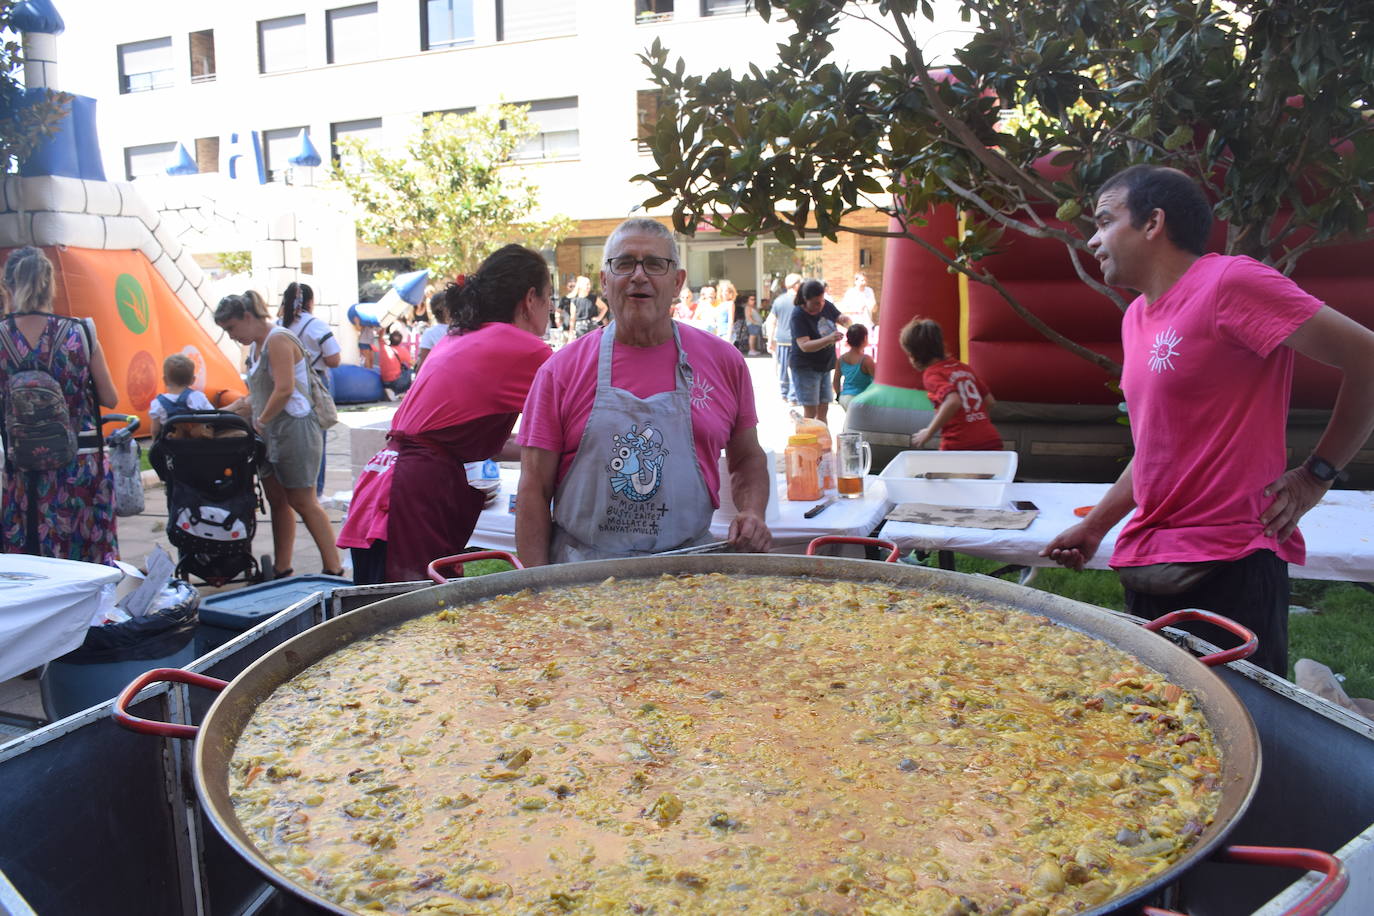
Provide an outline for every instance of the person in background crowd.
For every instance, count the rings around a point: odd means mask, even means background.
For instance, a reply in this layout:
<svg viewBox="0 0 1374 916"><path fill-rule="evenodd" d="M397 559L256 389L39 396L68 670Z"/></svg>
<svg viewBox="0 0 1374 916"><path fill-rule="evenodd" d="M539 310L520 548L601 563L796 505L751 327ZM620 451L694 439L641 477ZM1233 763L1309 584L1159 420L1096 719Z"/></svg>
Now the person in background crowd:
<svg viewBox="0 0 1374 916"><path fill-rule="evenodd" d="M353 316L350 320L357 336L359 355L361 364L366 368L371 369L375 367L375 346L377 339L377 329L374 325L364 324L359 317Z"/></svg>
<svg viewBox="0 0 1374 916"><path fill-rule="evenodd" d="M182 352L165 357L163 364L163 377L166 393L157 395L149 405L150 430L151 438L156 441L169 417L198 412L212 412L216 410L204 393L192 387L195 381L196 369L195 363Z"/></svg>
<svg viewBox="0 0 1374 916"><path fill-rule="evenodd" d="M417 378L428 356L440 340L449 333L450 329L447 308L447 297L440 295L434 295L430 301L430 307L435 323L425 331L420 340L415 366L415 374Z"/></svg>
<svg viewBox="0 0 1374 916"><path fill-rule="evenodd" d="M356 485L349 515L340 534L340 543L351 549L356 584L424 579L429 561L460 552L467 544L483 507L484 494L466 483L465 463L496 457L513 460L520 452L508 439L537 369L550 357L550 347L542 340L553 306L553 291L542 255L518 245L507 245L490 255L476 271L439 294L454 329L433 348L424 370L393 419L386 447L369 461ZM481 394L455 397L456 392Z"/></svg>
<svg viewBox="0 0 1374 916"><path fill-rule="evenodd" d="M1288 672L1289 564L1305 562L1305 547L1297 523L1323 496L1374 430L1374 332L1320 302L1279 272L1250 258L1206 253L1214 212L1201 188L1183 172L1157 166L1134 166L1109 178L1099 192L1094 215L1097 231L1087 245L1102 265L1106 284L1140 291L1122 319L1122 387L1130 412L1134 455L1116 483L1082 521L1056 536L1040 553L1065 567L1081 569L1117 522L1134 512L1117 539L1111 562L1123 583L1128 612L1150 619L1179 608L1202 608L1228 616L1257 633L1260 648L1250 661L1284 677ZM1342 380L1327 426L1307 460L1287 470L1286 430L1295 353L1337 368ZM1210 641L1233 645L1206 625L1184 625Z"/></svg>
<svg viewBox="0 0 1374 916"><path fill-rule="evenodd" d="M871 326L877 324L877 306L875 293L869 285L865 274L859 271L854 276L852 285L842 298L839 306L842 313L850 318L852 323L865 323Z"/></svg>
<svg viewBox="0 0 1374 916"><path fill-rule="evenodd" d="M797 295L797 305L791 312L790 321L793 344L791 355L792 384L805 417L826 421L832 393L831 375L836 361L836 344L845 339L845 332L837 329L851 324L825 296L825 286L820 280L808 279L800 285Z"/></svg>
<svg viewBox="0 0 1374 916"><path fill-rule="evenodd" d="M99 409L115 407L118 395L102 349L88 322L52 314L55 281L52 264L39 248L23 247L10 251L2 279L10 311L0 323L0 391L7 391L13 374L34 370L47 372L61 389L76 447L69 461L57 468L25 468L16 463L23 444L14 430L0 430L5 441L3 497L0 501L0 531L3 535L3 551L110 565L118 558L113 472L100 443Z"/></svg>
<svg viewBox="0 0 1374 916"><path fill-rule="evenodd" d="M677 320L687 322L693 321L695 317L696 305L690 286L684 285L681 289L674 306L673 317Z"/></svg>
<svg viewBox="0 0 1374 916"><path fill-rule="evenodd" d="M599 297L593 296L590 277L579 276L576 280L572 307L576 337L582 337L601 326L606 316L608 308L607 303Z"/></svg>
<svg viewBox="0 0 1374 916"><path fill-rule="evenodd" d="M396 396L403 394L410 388L413 378L409 356L401 347L403 336L401 332L393 330L389 333L386 341L381 346L379 353L379 370L383 386L388 400L394 400Z"/></svg>
<svg viewBox="0 0 1374 916"><path fill-rule="evenodd" d="M310 367L329 391L333 390L328 370L341 365L341 348L330 327L313 314L315 296L312 288L305 283L293 282L284 291L278 314L278 324L295 334L306 354ZM326 464L325 450L322 446L320 465L316 483L317 497L323 493ZM328 431L321 428L322 444L327 442Z"/></svg>
<svg viewBox="0 0 1374 916"><path fill-rule="evenodd" d="M700 287L698 293L698 303L695 313L695 326L710 333L716 333L717 321L716 290L714 286L707 285Z"/></svg>
<svg viewBox="0 0 1374 916"><path fill-rule="evenodd" d="M672 300L685 279L672 231L653 219L637 218L624 221L607 240L601 279L615 317L613 324L561 350L540 370L531 389L518 439L523 448L516 526L517 551L527 566L594 558L642 555L709 541L711 517L718 502L720 452L725 447L735 505L739 508L727 535L738 551L766 552L772 540L764 521L770 472L758 441L751 379L742 355L715 336L671 319Z"/></svg>
<svg viewBox="0 0 1374 916"><path fill-rule="evenodd" d="M873 358L864 352L868 337L868 330L863 324L851 324L846 333L847 351L837 359L835 373L833 377L833 389L840 404L847 411L854 398L868 388L873 382L876 368Z"/></svg>
<svg viewBox="0 0 1374 916"><path fill-rule="evenodd" d="M1002 450L1002 438L988 416L996 402L988 388L969 366L946 354L942 331L935 321L918 317L911 320L901 331L900 342L913 367L923 373L923 387L936 409L932 422L911 436L911 447L920 448L934 435L941 433L941 450Z"/></svg>
<svg viewBox="0 0 1374 916"><path fill-rule="evenodd" d="M791 318L796 293L802 281L801 274L791 273L784 278L784 289L772 301L765 324L770 350L774 355L781 399L794 406L797 402L791 378L791 355L793 343L791 333Z"/></svg>
<svg viewBox="0 0 1374 916"><path fill-rule="evenodd" d="M274 557L271 579L291 576L297 515L304 522L319 551L325 574L343 575L332 526L315 493L315 481L322 452L322 439L309 394L308 359L296 335L272 323L260 299L245 295L224 296L215 311L215 322L237 342L249 346L247 380L249 394L225 408L248 417L267 443L267 457L261 470L262 488L270 507Z"/></svg>
<svg viewBox="0 0 1374 916"><path fill-rule="evenodd" d="M764 351L760 349L760 343L763 331L762 326L763 318L757 304L757 298L754 292L746 295L743 308L745 329L747 336L747 356L759 356L766 355Z"/></svg>
<svg viewBox="0 0 1374 916"><path fill-rule="evenodd" d="M716 286L717 301L715 317L717 322L714 331L720 337L735 344L738 350L738 340L743 334L743 320L738 311L738 291L734 284L727 279L721 279Z"/></svg>

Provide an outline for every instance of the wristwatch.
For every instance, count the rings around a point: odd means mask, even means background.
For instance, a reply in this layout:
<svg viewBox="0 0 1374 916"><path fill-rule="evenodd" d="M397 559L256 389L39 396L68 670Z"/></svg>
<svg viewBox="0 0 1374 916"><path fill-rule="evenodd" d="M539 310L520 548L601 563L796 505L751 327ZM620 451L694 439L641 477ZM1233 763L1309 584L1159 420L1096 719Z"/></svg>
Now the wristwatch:
<svg viewBox="0 0 1374 916"><path fill-rule="evenodd" d="M1314 453L1306 459L1303 466L1313 477L1322 482L1333 482L1341 473L1334 465Z"/></svg>

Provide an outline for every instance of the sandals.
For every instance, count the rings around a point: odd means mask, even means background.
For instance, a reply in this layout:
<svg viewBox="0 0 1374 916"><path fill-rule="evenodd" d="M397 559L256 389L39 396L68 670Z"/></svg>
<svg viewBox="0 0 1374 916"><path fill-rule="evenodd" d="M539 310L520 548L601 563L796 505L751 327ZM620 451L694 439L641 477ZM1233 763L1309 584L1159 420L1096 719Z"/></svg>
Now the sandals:
<svg viewBox="0 0 1374 916"><path fill-rule="evenodd" d="M336 571L332 571L327 569L322 569L321 574L324 575L342 578L347 578L346 571L342 568Z"/></svg>

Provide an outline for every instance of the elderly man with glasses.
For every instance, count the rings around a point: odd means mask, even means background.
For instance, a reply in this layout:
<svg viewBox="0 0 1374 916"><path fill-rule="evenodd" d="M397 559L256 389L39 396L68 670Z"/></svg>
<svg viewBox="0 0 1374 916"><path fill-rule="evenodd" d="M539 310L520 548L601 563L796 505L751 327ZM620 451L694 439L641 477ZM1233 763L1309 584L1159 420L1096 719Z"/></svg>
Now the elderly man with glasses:
<svg viewBox="0 0 1374 916"><path fill-rule="evenodd" d="M527 400L518 439L522 449L522 475L517 501L516 547L525 565L645 555L709 542L709 527L721 484L718 457L725 448L733 500L738 509L727 536L737 551L765 552L772 544L764 519L770 470L758 441L752 384L744 359L728 341L671 319L673 301L685 278L672 232L656 220L637 218L621 223L607 241L601 279L614 321L563 348L539 370Z"/></svg>

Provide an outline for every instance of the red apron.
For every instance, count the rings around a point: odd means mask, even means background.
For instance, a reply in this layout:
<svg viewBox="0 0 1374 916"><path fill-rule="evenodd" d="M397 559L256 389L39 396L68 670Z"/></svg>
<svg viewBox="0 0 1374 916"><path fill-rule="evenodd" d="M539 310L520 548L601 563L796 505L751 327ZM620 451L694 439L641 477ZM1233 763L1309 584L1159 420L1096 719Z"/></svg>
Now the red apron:
<svg viewBox="0 0 1374 916"><path fill-rule="evenodd" d="M487 459L499 453L518 417L518 412L488 415L456 426L442 428L411 437L392 431L387 440L398 456L393 466L387 529L387 580L393 583L426 579L426 568L433 559L457 553L466 547L483 507L484 494L467 484L465 463Z"/></svg>

